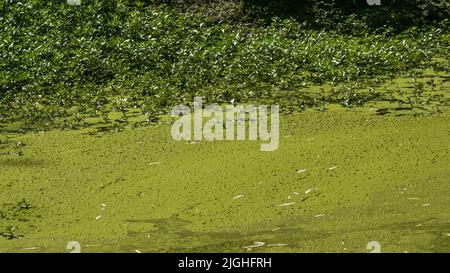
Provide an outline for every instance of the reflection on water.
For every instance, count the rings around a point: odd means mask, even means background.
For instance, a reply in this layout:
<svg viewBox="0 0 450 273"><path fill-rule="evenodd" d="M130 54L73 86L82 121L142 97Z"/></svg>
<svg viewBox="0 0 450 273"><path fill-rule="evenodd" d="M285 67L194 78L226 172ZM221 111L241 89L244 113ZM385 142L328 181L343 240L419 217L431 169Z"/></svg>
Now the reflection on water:
<svg viewBox="0 0 450 273"><path fill-rule="evenodd" d="M406 237L427 234L433 237L433 249L425 249L421 251L438 251L449 250L448 245L443 236L445 230L450 230L450 223L440 223L433 219L423 219L417 222L426 223L420 230L409 230L416 222L396 222L363 228L332 228L322 231L311 231L301 227L289 226L281 226L275 229L271 228L262 231L228 232L210 232L194 231L188 227L192 222L179 218L176 214L167 218L142 220L128 220L127 223L145 223L154 225L153 230L148 232L128 232L130 238L117 244L105 244L98 248L107 251L132 252L138 250L144 252L173 252L177 253L194 252L244 252L248 251L259 252L290 252L301 251L304 247L305 242L320 241L337 234L346 235L353 233L364 233L375 234L394 230L399 232L399 241L402 236ZM365 242L361 242L361 249L354 249L358 252L365 252ZM330 245L330 250L335 249Z"/></svg>
<svg viewBox="0 0 450 273"><path fill-rule="evenodd" d="M148 232L129 232L130 241L140 241L134 244L127 244L122 250L127 250L131 248L144 250L150 252L240 252L248 250L269 251L281 251L285 252L294 247L298 247L302 240L297 240L299 239L328 237L328 233L322 233L307 231L301 228L292 228L282 227L275 229L271 228L263 231L250 232L211 232L193 231L188 227L191 222L173 215L167 218L143 220L130 220L129 223L148 223L154 225L155 230ZM256 241L264 244L255 244Z"/></svg>
<svg viewBox="0 0 450 273"><path fill-rule="evenodd" d="M17 168L39 167L41 167L45 164L43 160L27 158L19 158L21 157L13 158L1 158L0 156L0 167Z"/></svg>

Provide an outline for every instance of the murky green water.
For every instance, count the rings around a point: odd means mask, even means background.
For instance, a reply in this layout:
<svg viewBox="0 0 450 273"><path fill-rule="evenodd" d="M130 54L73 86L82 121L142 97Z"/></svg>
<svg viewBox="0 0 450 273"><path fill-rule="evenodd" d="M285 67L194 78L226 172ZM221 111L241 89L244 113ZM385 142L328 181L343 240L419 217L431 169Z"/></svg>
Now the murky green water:
<svg viewBox="0 0 450 273"><path fill-rule="evenodd" d="M450 170L450 113L413 115L409 113L396 115L395 111L379 115L380 106L374 104L348 110L332 106L326 113L313 110L282 117L279 150L269 153L259 152L259 142L244 141L202 142L194 144L172 141L169 124L113 133L88 133L90 129L78 131L52 131L9 136L3 145L4 154L0 156L0 205L3 216L0 220L0 229L12 226L17 237L11 240L0 238L0 251L35 252L68 252L65 245L70 241L79 241L83 252L237 252L367 252L367 242L379 241L384 252L450 252L450 185L448 177ZM14 146L20 140L23 144L21 157L16 152ZM24 197L32 208L17 209Z"/></svg>

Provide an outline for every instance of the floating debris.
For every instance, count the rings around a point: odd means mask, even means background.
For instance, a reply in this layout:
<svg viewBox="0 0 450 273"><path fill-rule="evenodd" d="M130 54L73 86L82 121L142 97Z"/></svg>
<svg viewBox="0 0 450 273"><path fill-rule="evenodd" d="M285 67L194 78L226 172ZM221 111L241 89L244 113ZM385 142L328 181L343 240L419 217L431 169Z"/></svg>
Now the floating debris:
<svg viewBox="0 0 450 273"><path fill-rule="evenodd" d="M293 192L294 195L299 195L299 193L297 192Z"/></svg>
<svg viewBox="0 0 450 273"><path fill-rule="evenodd" d="M430 204L426 203L428 204L423 204L420 206L425 207L432 205Z"/></svg>
<svg viewBox="0 0 450 273"><path fill-rule="evenodd" d="M422 224L417 224L416 227L418 227L422 226Z"/></svg>
<svg viewBox="0 0 450 273"><path fill-rule="evenodd" d="M317 215L313 216L317 218L325 216L325 214L317 214L319 215Z"/></svg>
<svg viewBox="0 0 450 273"><path fill-rule="evenodd" d="M306 172L306 169L301 169L296 172L299 173L297 174L302 173Z"/></svg>
<svg viewBox="0 0 450 273"><path fill-rule="evenodd" d="M38 247L31 247L27 248L24 248L24 250L35 250L40 248Z"/></svg>
<svg viewBox="0 0 450 273"><path fill-rule="evenodd" d="M135 250L136 253L143 253L139 250Z"/></svg>
<svg viewBox="0 0 450 273"><path fill-rule="evenodd" d="M266 243L262 242L255 241L253 245L248 246L244 246L243 248L249 250L251 250L253 248L261 247L265 245L265 244Z"/></svg>
<svg viewBox="0 0 450 273"><path fill-rule="evenodd" d="M95 220L99 220L102 216L103 215L98 215L95 219Z"/></svg>
<svg viewBox="0 0 450 273"><path fill-rule="evenodd" d="M251 189L256 189L260 188L263 183L264 182L259 182L257 186L256 186Z"/></svg>
<svg viewBox="0 0 450 273"><path fill-rule="evenodd" d="M314 188L311 188L307 190L306 189L305 194L309 194L313 189Z"/></svg>
<svg viewBox="0 0 450 273"><path fill-rule="evenodd" d="M337 169L337 166L333 166L327 169L329 170L330 171Z"/></svg>
<svg viewBox="0 0 450 273"><path fill-rule="evenodd" d="M291 203L286 203L278 205L278 207L290 206L291 205L295 204L295 202L289 202Z"/></svg>
<svg viewBox="0 0 450 273"><path fill-rule="evenodd" d="M269 244L266 246L273 247L277 247L288 246L288 244L284 244L280 243L281 244Z"/></svg>
<svg viewBox="0 0 450 273"><path fill-rule="evenodd" d="M233 199L238 199L244 196L245 195L236 195L238 196L234 196Z"/></svg>
<svg viewBox="0 0 450 273"><path fill-rule="evenodd" d="M276 228L271 231L274 232L280 230L280 228ZM450 236L450 235L449 234L449 236Z"/></svg>
<svg viewBox="0 0 450 273"><path fill-rule="evenodd" d="M407 199L409 200L420 200L420 198L414 197L410 198Z"/></svg>
<svg viewBox="0 0 450 273"><path fill-rule="evenodd" d="M162 163L160 162L152 162L147 165L159 165Z"/></svg>

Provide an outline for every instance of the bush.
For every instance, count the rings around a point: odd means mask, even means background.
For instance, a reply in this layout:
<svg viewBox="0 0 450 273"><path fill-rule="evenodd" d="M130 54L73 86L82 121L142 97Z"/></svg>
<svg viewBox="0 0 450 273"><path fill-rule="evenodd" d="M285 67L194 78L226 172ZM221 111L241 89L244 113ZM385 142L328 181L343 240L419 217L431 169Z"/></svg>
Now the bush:
<svg viewBox="0 0 450 273"><path fill-rule="evenodd" d="M273 18L267 25L253 26L235 21L214 21L195 13L183 13L166 5L143 5L125 0L83 1L81 6L70 6L56 0L50 1L31 0L17 1L7 0L1 5L0 30L2 37L0 47L0 122L24 120L33 125L44 124L59 119L73 127L82 123L85 116L105 116L108 111L120 111L127 122L127 109L139 109L152 120L169 106L181 102L192 101L192 96L201 95L216 102L272 98L278 92L309 96L300 92L308 84L318 84L328 81L336 83L353 83L376 76L390 76L417 68L431 65L433 58L448 58L447 29L440 27L421 29L413 28L409 31L396 35L386 31L376 34L354 35L339 31L328 31L312 29L293 19Z"/></svg>
<svg viewBox="0 0 450 273"><path fill-rule="evenodd" d="M312 26L334 28L335 25L342 27L346 17L352 15L358 20L362 20L372 28L387 26L401 30L414 25L431 24L448 17L450 13L450 1L446 0L381 0L381 5L377 6L369 6L366 0L341 0L319 1L305 0L301 1L293 0L244 0L244 6L246 13L254 17L265 17L266 19L274 16L281 17L293 17L300 20L309 22Z"/></svg>

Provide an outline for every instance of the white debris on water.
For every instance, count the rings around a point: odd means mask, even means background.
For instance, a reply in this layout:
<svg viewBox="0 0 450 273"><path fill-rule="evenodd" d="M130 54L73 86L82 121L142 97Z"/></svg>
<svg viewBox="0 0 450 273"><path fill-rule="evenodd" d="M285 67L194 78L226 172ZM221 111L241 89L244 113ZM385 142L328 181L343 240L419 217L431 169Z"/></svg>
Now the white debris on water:
<svg viewBox="0 0 450 273"><path fill-rule="evenodd" d="M136 253L143 253L139 250L135 250Z"/></svg>
<svg viewBox="0 0 450 273"><path fill-rule="evenodd" d="M280 228L274 228L276 229L272 229L272 233L273 232L280 230ZM450 236L450 235L449 234L449 236Z"/></svg>
<svg viewBox="0 0 450 273"><path fill-rule="evenodd" d="M299 195L299 193L297 192L293 192L294 195Z"/></svg>
<svg viewBox="0 0 450 273"><path fill-rule="evenodd" d="M280 243L278 244L269 244L266 246L271 247L277 247L288 246L288 244Z"/></svg>
<svg viewBox="0 0 450 273"><path fill-rule="evenodd" d="M337 169L337 166L333 166L327 169L329 170L330 171Z"/></svg>
<svg viewBox="0 0 450 273"><path fill-rule="evenodd" d="M233 199L238 199L243 197L245 195L236 195L238 196L234 196Z"/></svg>
<svg viewBox="0 0 450 273"><path fill-rule="evenodd" d="M297 171L298 174L306 172L306 169L301 169Z"/></svg>
<svg viewBox="0 0 450 273"><path fill-rule="evenodd" d="M313 216L317 218L325 216L325 214L317 214L319 215L317 215Z"/></svg>
<svg viewBox="0 0 450 273"><path fill-rule="evenodd" d="M428 204L422 204L422 207L426 207L432 205L430 204L426 203Z"/></svg>
<svg viewBox="0 0 450 273"><path fill-rule="evenodd" d="M251 189L256 189L260 188L263 183L264 182L259 182L257 186L256 186Z"/></svg>
<svg viewBox="0 0 450 273"><path fill-rule="evenodd" d="M263 242L255 241L253 245L248 246L244 246L243 248L249 250L251 250L253 248L261 247L265 245L265 243Z"/></svg>
<svg viewBox="0 0 450 273"><path fill-rule="evenodd" d="M95 220L99 220L102 216L103 215L98 215L95 219Z"/></svg>
<svg viewBox="0 0 450 273"><path fill-rule="evenodd" d="M305 194L309 194L313 189L314 188L311 188L307 190L306 189Z"/></svg>
<svg viewBox="0 0 450 273"><path fill-rule="evenodd" d="M295 202L289 202L291 203L286 203L278 205L278 207L290 206L291 205L295 204Z"/></svg>

